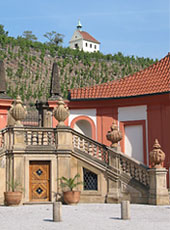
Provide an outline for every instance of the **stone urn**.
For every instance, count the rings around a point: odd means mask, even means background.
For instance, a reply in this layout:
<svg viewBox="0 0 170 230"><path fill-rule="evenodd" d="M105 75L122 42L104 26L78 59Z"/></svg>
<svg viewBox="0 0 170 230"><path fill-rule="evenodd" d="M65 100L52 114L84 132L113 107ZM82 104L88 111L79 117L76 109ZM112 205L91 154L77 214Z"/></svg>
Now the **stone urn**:
<svg viewBox="0 0 170 230"><path fill-rule="evenodd" d="M161 147L157 139L155 139L155 142L153 146L153 150L151 151L149 155L151 167L154 168L163 168L163 163L165 159L165 154L161 149Z"/></svg>
<svg viewBox="0 0 170 230"><path fill-rule="evenodd" d="M15 126L24 126L21 123L22 120L25 119L26 115L27 115L27 111L25 106L23 106L23 103L20 96L17 96L16 100L15 100L13 105L11 109L10 108L10 113L13 118L14 118L15 122Z"/></svg>
<svg viewBox="0 0 170 230"><path fill-rule="evenodd" d="M115 120L114 120L111 127L110 126L111 131L108 131L107 135L106 136L107 140L111 141L111 143L110 147L115 148L119 147L118 146L118 142L122 139L122 134L118 129L118 127Z"/></svg>
<svg viewBox="0 0 170 230"><path fill-rule="evenodd" d="M62 98L60 98L57 103L58 105L59 106L55 108L53 114L54 112L54 116L58 122L58 126L65 126L64 121L66 120L70 113L69 114L69 110L68 108L64 102Z"/></svg>

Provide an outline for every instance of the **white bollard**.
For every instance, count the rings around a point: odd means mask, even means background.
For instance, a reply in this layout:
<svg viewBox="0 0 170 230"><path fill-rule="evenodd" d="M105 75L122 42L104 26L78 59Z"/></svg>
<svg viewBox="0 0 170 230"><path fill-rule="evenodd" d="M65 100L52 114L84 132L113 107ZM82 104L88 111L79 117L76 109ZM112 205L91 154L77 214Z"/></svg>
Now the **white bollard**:
<svg viewBox="0 0 170 230"><path fill-rule="evenodd" d="M53 205L53 220L54 222L58 222L62 221L61 218L62 207L62 203L60 202L54 202Z"/></svg>
<svg viewBox="0 0 170 230"><path fill-rule="evenodd" d="M130 202L128 201L122 201L121 204L121 219L126 220L130 219Z"/></svg>

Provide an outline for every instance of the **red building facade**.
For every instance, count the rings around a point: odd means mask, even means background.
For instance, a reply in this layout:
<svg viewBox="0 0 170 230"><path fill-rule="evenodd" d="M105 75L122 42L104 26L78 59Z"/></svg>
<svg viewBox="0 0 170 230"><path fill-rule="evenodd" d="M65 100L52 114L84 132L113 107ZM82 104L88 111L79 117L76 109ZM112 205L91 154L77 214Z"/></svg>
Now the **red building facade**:
<svg viewBox="0 0 170 230"><path fill-rule="evenodd" d="M155 137L158 139L166 155L165 166L169 171L170 167L170 143L169 139L170 135L170 52L167 56L155 64L143 70L132 75L119 80L115 80L111 82L89 87L70 90L70 99L69 106L71 115L68 122L70 126L87 135L87 130L88 130L89 136L106 145L110 145L106 138L106 135L114 119L118 122L119 129L122 131L123 137L122 141L120 143L121 151L130 156L135 158L145 164L149 165L149 153L152 149ZM90 129L86 129L88 123ZM168 183L170 178L168 172Z"/></svg>

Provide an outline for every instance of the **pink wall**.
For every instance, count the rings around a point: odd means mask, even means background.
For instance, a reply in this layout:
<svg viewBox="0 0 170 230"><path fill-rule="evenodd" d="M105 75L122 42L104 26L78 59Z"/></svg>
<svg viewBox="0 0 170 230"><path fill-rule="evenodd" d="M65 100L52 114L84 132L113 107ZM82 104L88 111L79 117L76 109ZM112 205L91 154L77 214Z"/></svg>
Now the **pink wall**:
<svg viewBox="0 0 170 230"><path fill-rule="evenodd" d="M7 121L7 114L13 100L5 99L0 99L0 129L2 129L6 127Z"/></svg>

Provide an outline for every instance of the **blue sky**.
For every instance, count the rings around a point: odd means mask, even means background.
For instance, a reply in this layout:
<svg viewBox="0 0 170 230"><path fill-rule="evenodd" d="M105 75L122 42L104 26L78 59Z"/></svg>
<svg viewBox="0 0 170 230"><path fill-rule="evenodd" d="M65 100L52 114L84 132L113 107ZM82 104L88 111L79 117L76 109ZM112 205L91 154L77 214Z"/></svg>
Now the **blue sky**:
<svg viewBox="0 0 170 230"><path fill-rule="evenodd" d="M43 35L47 32L55 31L65 35L63 47L67 47L69 45L69 41L75 29L79 18L83 26L83 30L88 32L98 40L101 42L101 52L105 54L121 52L125 55L133 55L141 57L146 57L162 59L170 50L170 20L169 16L170 12L170 5L169 0L86 0L84 1L78 0L10 0L1 0L0 5L1 12L0 15L0 24L5 25L5 30L9 31L9 36L13 36L16 37L21 34L26 30L31 30L37 37L39 41L45 42L46 40Z"/></svg>

